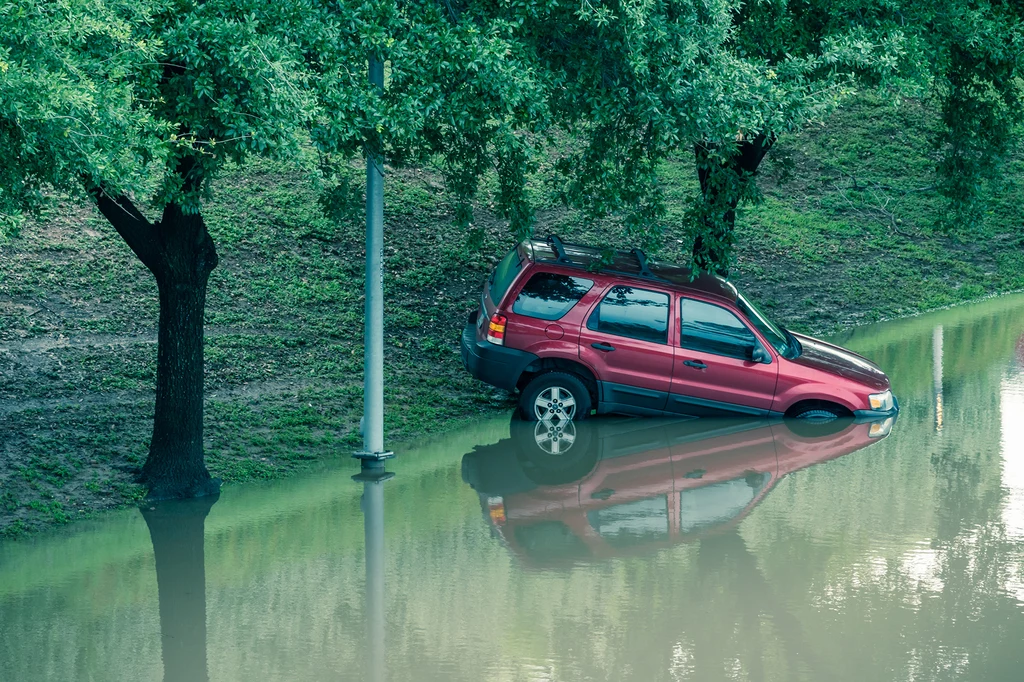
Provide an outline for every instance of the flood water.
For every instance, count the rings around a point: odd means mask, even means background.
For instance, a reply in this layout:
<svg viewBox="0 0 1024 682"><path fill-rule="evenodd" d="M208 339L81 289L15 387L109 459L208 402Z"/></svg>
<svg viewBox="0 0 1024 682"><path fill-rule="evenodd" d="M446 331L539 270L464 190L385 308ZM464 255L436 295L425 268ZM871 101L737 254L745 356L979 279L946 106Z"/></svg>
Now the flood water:
<svg viewBox="0 0 1024 682"><path fill-rule="evenodd" d="M897 680L1018 681L1024 677L1024 298L1018 295L902 321L859 328L837 340L876 361L890 374L903 411L895 423L841 424L813 431L779 422L602 419L554 434L500 416L434 441L401 448L386 482L353 482L357 465L344 453L315 472L282 482L226 488L220 498L119 512L50 536L0 544L0 680L11 680L473 680Z"/></svg>

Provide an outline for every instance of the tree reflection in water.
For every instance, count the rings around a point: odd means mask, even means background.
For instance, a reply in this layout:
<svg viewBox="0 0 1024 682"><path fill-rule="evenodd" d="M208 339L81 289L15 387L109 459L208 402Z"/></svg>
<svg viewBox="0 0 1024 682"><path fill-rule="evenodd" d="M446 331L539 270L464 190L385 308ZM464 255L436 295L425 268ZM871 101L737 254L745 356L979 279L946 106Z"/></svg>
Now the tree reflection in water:
<svg viewBox="0 0 1024 682"><path fill-rule="evenodd" d="M204 545L205 519L220 495L212 495L199 498L148 503L140 509L148 527L153 546L158 588L164 682L205 682L209 680L207 664L206 591Z"/></svg>

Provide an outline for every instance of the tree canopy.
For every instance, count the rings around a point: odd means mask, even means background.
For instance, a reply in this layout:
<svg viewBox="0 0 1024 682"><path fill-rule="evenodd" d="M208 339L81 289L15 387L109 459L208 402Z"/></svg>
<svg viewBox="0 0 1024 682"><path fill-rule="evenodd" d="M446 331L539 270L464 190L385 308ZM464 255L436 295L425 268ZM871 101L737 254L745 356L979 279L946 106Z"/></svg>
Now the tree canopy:
<svg viewBox="0 0 1024 682"><path fill-rule="evenodd" d="M138 27L149 22L149 4L123 0L66 0L58 3L45 0L22 0L0 3L0 209L0 236L17 228L23 213L38 209L48 191L80 193L83 179L123 192L136 188L149 151L146 144L160 128L159 124L145 109L138 107L138 94L130 79L147 63L155 60L159 44L137 34Z"/></svg>
<svg viewBox="0 0 1024 682"><path fill-rule="evenodd" d="M444 153L446 174L463 207L459 219L468 220L468 204L483 170L494 170L498 177L500 210L520 237L529 232L533 217L525 189L526 179L542 160L555 159L553 176L546 179L564 201L596 216L623 214L632 240L656 249L664 232L679 227L666 225L657 172L669 155L701 149L698 159L705 191L695 199L689 220L702 225L706 248L697 264L708 270L730 257L732 212L738 201L757 196L749 173L733 172L729 161L756 140L767 145L778 135L824 117L866 76L878 82L896 72L903 52L903 32L890 26L867 26L853 22L805 27L798 51L786 43L784 29L746 12L748 5L729 1L664 0L657 2L526 0L510 3L453 0L435 4L389 3L391 33L378 44L395 71L387 97L401 97L414 90L444 95L432 105L403 110L402 124L423 132L413 147L424 153Z"/></svg>

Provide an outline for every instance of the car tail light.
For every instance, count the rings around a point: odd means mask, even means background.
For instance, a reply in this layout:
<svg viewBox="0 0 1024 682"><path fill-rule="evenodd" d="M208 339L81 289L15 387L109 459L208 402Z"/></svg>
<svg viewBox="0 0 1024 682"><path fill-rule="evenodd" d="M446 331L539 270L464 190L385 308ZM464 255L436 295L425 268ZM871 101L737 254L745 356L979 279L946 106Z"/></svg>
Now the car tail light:
<svg viewBox="0 0 1024 682"><path fill-rule="evenodd" d="M504 525L507 519L502 497L489 497L487 501L488 505L488 510L491 521L496 525Z"/></svg>
<svg viewBox="0 0 1024 682"><path fill-rule="evenodd" d="M507 321L506 317L495 313L490 319L487 336L487 341L493 344L500 345L504 345L504 340Z"/></svg>

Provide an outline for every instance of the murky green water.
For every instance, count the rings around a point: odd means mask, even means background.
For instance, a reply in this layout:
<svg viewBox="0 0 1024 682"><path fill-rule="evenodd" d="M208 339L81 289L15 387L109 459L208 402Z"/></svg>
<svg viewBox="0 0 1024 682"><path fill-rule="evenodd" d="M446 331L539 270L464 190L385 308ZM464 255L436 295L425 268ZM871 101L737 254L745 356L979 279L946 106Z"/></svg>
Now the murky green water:
<svg viewBox="0 0 1024 682"><path fill-rule="evenodd" d="M434 443L404 449L390 467L397 475L386 483L354 483L355 463L342 457L312 475L271 485L230 488L217 501L117 514L62 535L0 545L0 680L718 680L1022 680L1024 674L1024 299L1020 295L904 321L861 328L839 341L877 361L891 375L903 412L886 438L887 425L839 425L830 432L805 433L780 423L601 420L555 439L504 418L488 421ZM368 632L383 638L383 648L367 641Z"/></svg>

